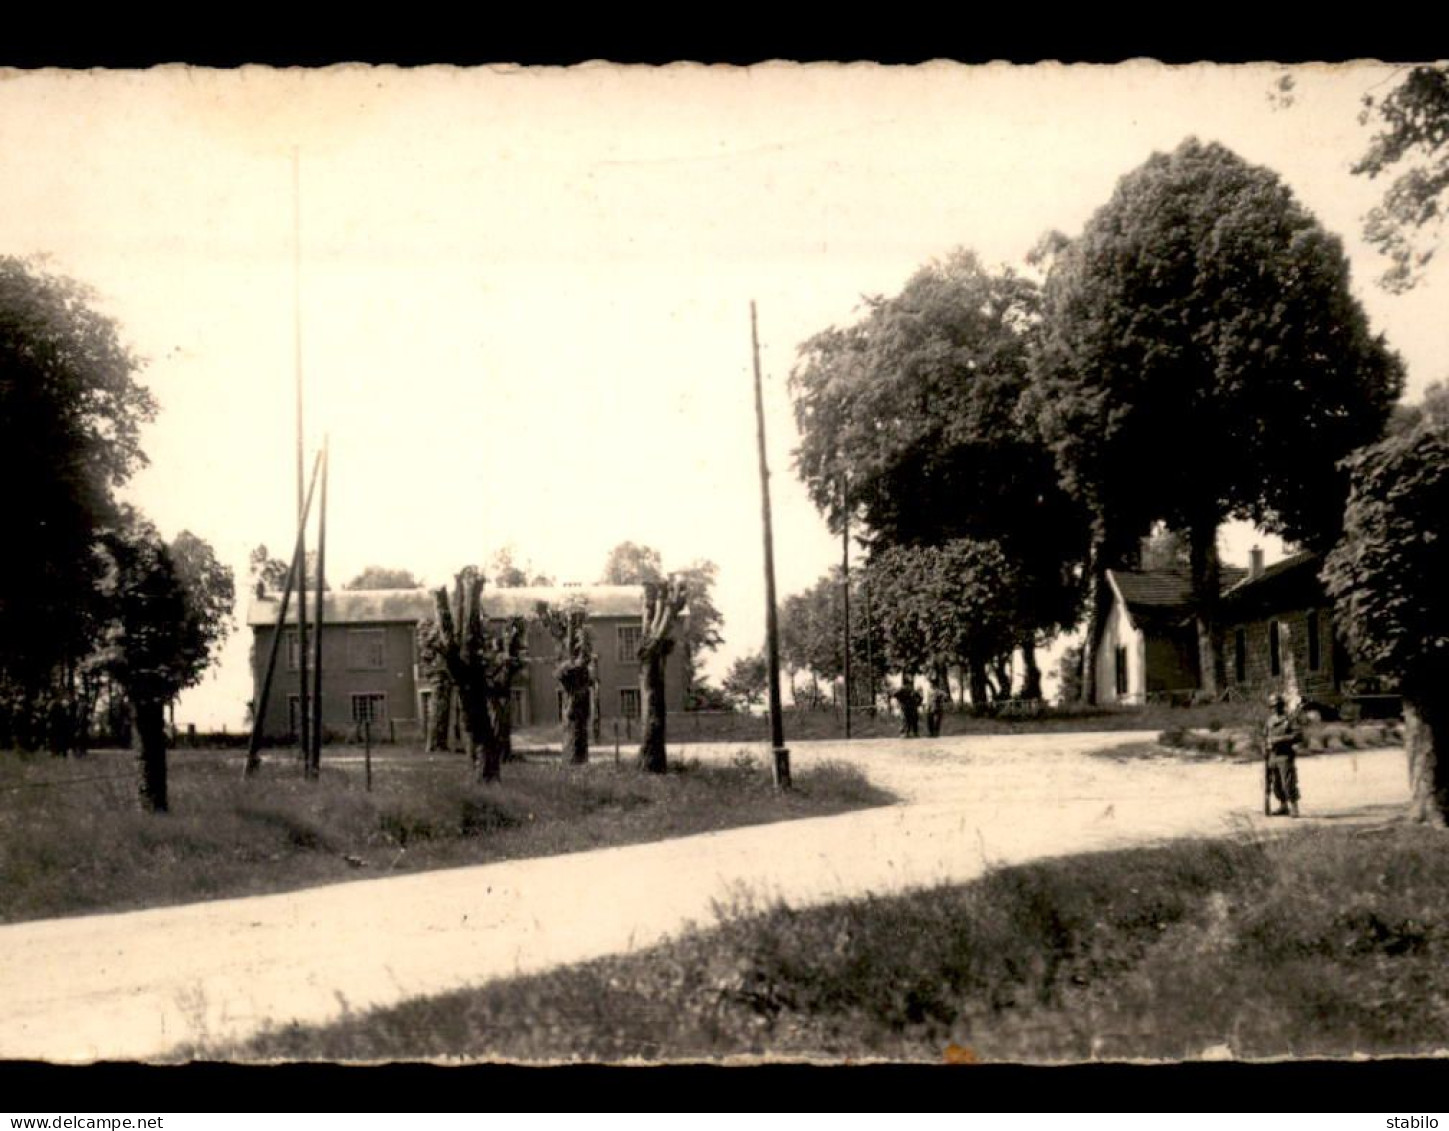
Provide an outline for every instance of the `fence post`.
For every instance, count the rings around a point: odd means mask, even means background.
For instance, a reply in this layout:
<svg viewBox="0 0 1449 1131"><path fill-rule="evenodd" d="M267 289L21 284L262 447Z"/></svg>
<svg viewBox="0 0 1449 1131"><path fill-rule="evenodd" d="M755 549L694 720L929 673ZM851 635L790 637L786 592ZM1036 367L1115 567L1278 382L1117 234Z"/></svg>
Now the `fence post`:
<svg viewBox="0 0 1449 1131"><path fill-rule="evenodd" d="M372 791L371 735L370 720L364 719L363 725L365 771L365 786L367 793Z"/></svg>

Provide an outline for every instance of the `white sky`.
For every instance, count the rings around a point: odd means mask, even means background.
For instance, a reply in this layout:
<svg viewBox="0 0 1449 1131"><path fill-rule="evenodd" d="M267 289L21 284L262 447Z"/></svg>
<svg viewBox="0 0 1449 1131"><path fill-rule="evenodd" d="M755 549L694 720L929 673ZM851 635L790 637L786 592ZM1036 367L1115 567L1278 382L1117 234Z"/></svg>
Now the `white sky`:
<svg viewBox="0 0 1449 1131"><path fill-rule="evenodd" d="M718 562L726 641L710 671L761 643L764 614L747 304L759 302L780 595L809 586L840 554L790 468L795 436L785 382L797 345L817 330L852 319L861 294L896 291L917 266L958 246L1016 265L1044 230L1076 234L1123 174L1192 133L1273 168L1350 251L1359 297L1409 365L1411 397L1449 374L1444 266L1409 296L1389 297L1372 284L1383 264L1358 238L1360 218L1381 188L1347 172L1368 134L1356 121L1360 95L1383 84L1391 69L1364 64L1296 68L1298 102L1286 111L1269 104L1273 67L834 67L265 71L12 72L0 87L0 254L49 253L54 269L91 284L147 366L142 376L162 407L144 442L152 462L129 493L169 535L186 527L209 540L245 585L248 550L262 541L285 557L294 509L292 147L300 150L303 347L309 448L332 436L327 573L336 586L369 564L408 567L433 584L506 544L560 580L595 581L610 547L626 538L659 548L668 568L701 557ZM221 667L180 703L177 722L239 727L249 692L246 630L239 629ZM1228 559L1244 560L1252 532L1231 533Z"/></svg>

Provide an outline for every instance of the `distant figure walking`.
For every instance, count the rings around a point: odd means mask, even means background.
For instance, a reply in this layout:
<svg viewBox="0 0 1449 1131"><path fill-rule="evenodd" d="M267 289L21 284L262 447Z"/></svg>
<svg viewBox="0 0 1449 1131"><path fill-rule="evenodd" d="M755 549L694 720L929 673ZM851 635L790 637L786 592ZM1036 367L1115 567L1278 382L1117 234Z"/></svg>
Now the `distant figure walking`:
<svg viewBox="0 0 1449 1131"><path fill-rule="evenodd" d="M1285 697L1275 692L1270 698L1270 713L1264 725L1264 740L1267 786L1279 805L1270 815L1298 817L1299 791L1296 768L1296 749L1303 741L1302 731L1295 717L1287 712Z"/></svg>
<svg viewBox="0 0 1449 1131"><path fill-rule="evenodd" d="M923 701L921 693L911 683L903 686L894 693L894 697L900 706L902 714L901 735L905 737L918 737L920 707Z"/></svg>
<svg viewBox="0 0 1449 1131"><path fill-rule="evenodd" d="M940 736L943 718L949 697L947 692L937 685L930 692L927 714L927 721L928 735L933 738Z"/></svg>

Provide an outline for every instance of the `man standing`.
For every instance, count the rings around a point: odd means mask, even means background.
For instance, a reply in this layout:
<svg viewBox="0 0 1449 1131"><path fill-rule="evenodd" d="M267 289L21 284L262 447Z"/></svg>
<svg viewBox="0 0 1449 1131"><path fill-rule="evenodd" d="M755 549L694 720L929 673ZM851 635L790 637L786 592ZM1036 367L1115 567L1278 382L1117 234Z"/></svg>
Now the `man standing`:
<svg viewBox="0 0 1449 1131"><path fill-rule="evenodd" d="M1296 747L1303 742L1303 734L1295 718L1286 712L1286 700L1282 694L1274 693L1270 698L1270 713L1265 723L1264 738L1268 785L1278 804L1272 815L1298 817L1299 795L1296 768Z"/></svg>
<svg viewBox="0 0 1449 1131"><path fill-rule="evenodd" d="M935 685L930 692L927 709L927 718L928 736L939 738L948 695L939 685Z"/></svg>
<svg viewBox="0 0 1449 1131"><path fill-rule="evenodd" d="M893 694L902 711L901 733L903 737L917 737L919 732L919 712L922 701L921 693L911 684L905 684Z"/></svg>

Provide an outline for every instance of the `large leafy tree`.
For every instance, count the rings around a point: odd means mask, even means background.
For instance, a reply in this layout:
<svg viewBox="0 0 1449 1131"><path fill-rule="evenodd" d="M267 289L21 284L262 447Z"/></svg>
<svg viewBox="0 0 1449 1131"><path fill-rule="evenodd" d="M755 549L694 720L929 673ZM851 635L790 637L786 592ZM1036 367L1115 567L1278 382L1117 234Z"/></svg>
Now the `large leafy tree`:
<svg viewBox="0 0 1449 1131"><path fill-rule="evenodd" d="M781 660L790 676L792 697L797 704L806 698L812 707L818 707L823 699L819 683L832 684L844 675L844 593L841 567L833 567L809 589L786 597L779 614ZM875 615L869 591L870 579L865 570L851 572L851 625L852 703L870 700L888 670L879 619ZM804 695L795 682L795 676L802 671L810 675L810 693Z"/></svg>
<svg viewBox="0 0 1449 1131"><path fill-rule="evenodd" d="M50 272L39 262L0 256L0 481L6 484L5 530L12 551L0 556L0 692L10 723L23 739L27 721L50 695L70 695L76 667L92 649L104 619L96 607L95 589L104 565L95 551L99 532L117 518L114 494L146 460L139 443L141 426L155 415L154 399L135 379L141 364L122 343L115 324L95 309L95 296L81 284Z"/></svg>
<svg viewBox="0 0 1449 1131"><path fill-rule="evenodd" d="M165 710L183 690L197 684L230 631L235 592L231 569L219 563L210 545L186 531L168 545L149 522L128 510L118 525L104 534L101 541L107 568L98 588L110 615L100 661L124 691L132 711L139 746L140 792L143 804L155 812L169 809L166 751Z"/></svg>
<svg viewBox="0 0 1449 1131"><path fill-rule="evenodd" d="M1350 292L1348 265L1339 240L1323 230L1272 171L1246 162L1219 144L1188 139L1170 154L1158 153L1120 181L1111 199L1056 257L1047 279L1032 401L1068 488L1093 518L1093 575L1127 560L1156 520L1188 538L1203 688L1215 691L1222 674L1215 620L1219 580L1215 532L1224 519L1239 518L1311 548L1326 550L1338 535L1348 480L1339 460L1380 435L1403 382L1402 368Z"/></svg>
<svg viewBox="0 0 1449 1131"><path fill-rule="evenodd" d="M744 710L764 701L768 686L768 664L763 651L757 651L751 654L737 658L723 679L722 692L735 705Z"/></svg>
<svg viewBox="0 0 1449 1131"><path fill-rule="evenodd" d="M1010 271L989 273L972 252L959 251L916 272L898 296L868 298L862 319L843 329L832 327L803 344L790 382L801 439L795 463L815 502L836 531L847 518L873 550L894 546L941 545L960 538L995 541L1024 582L1029 608L1020 641L1032 674L1030 695L1040 694L1033 657L1036 638L1074 623L1079 603L1078 565L1085 553L1086 523L1080 508L1060 489L1053 459L1021 405L1029 380L1030 346L1038 314L1039 294L1035 283Z"/></svg>
<svg viewBox="0 0 1449 1131"><path fill-rule="evenodd" d="M924 673L936 687L947 688L949 668L960 665L967 673L973 707L980 711L988 706L988 673L995 662L1009 654L1021 635L1020 620L1023 616L1022 587L1010 560L997 543L957 539L940 546L892 547L873 557L870 568L872 589L889 663L907 682ZM998 686L998 694L1004 696L1010 689Z"/></svg>
<svg viewBox="0 0 1449 1131"><path fill-rule="evenodd" d="M1352 456L1347 463L1353 480L1341 541L1327 557L1322 577L1336 604L1336 621L1354 652L1379 670L1397 676L1404 697L1412 799L1411 815L1417 820L1442 826L1449 822L1449 706L1443 691L1449 684L1449 592L1443 581L1449 570L1449 420L1427 412L1417 423Z"/></svg>
<svg viewBox="0 0 1449 1131"><path fill-rule="evenodd" d="M1391 259L1391 266L1380 280L1388 290L1399 292L1414 286L1435 254L1443 231L1449 197L1449 66L1440 64L1413 66L1386 96L1366 95L1363 118L1377 122L1378 130L1352 172L1374 178L1387 174L1391 178L1380 204L1366 217L1365 236Z"/></svg>

